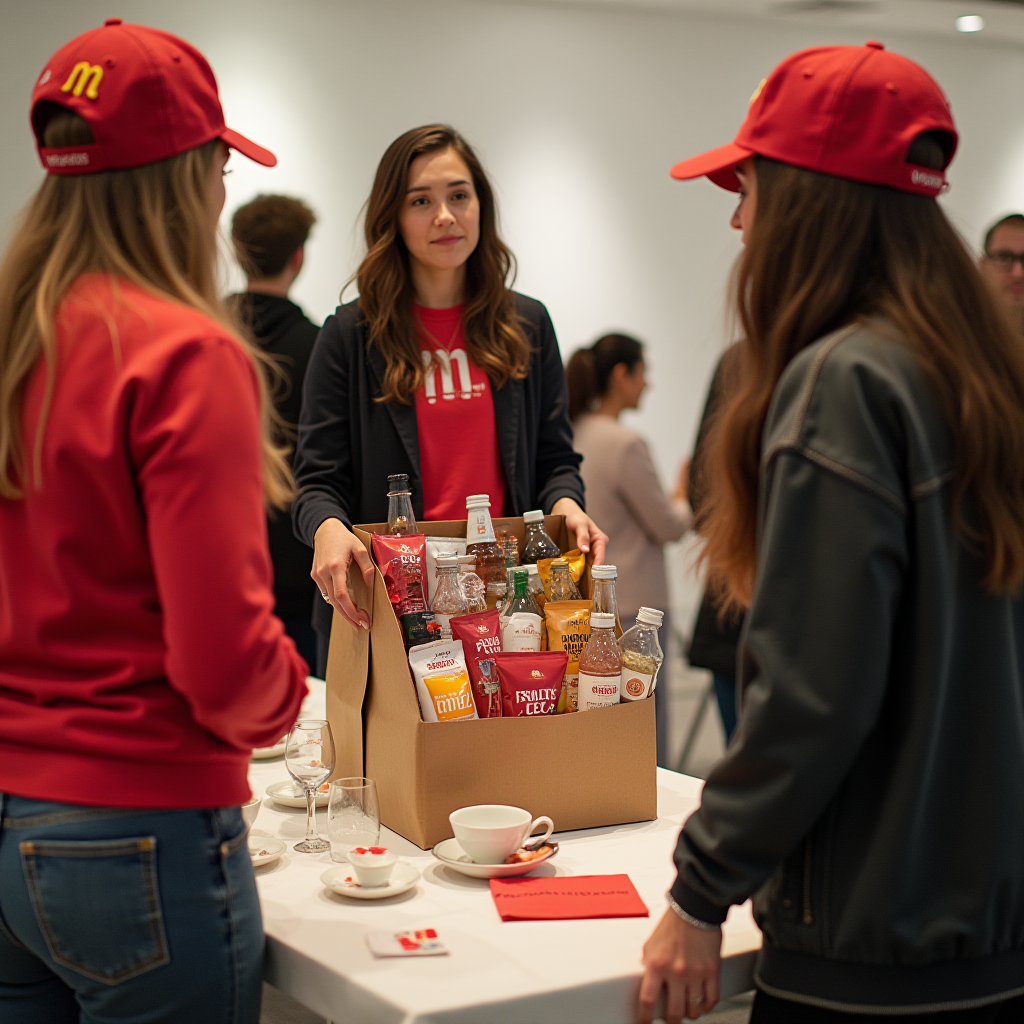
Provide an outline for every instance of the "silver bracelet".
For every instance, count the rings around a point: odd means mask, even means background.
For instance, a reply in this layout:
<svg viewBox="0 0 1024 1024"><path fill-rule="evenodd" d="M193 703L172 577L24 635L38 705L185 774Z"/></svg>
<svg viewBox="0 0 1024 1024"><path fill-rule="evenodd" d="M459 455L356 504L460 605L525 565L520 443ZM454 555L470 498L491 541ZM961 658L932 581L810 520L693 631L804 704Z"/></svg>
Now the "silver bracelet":
<svg viewBox="0 0 1024 1024"><path fill-rule="evenodd" d="M687 923L703 931L715 931L721 928L721 924L714 924L702 921L694 917L685 911L675 900L670 892L666 894L667 901L672 910Z"/></svg>

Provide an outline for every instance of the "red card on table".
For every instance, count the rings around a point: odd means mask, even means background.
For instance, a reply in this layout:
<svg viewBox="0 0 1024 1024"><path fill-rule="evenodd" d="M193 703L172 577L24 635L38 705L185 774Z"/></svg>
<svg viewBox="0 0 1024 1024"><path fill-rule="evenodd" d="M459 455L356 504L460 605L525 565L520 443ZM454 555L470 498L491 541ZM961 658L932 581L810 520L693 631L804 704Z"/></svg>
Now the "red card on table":
<svg viewBox="0 0 1024 1024"><path fill-rule="evenodd" d="M553 920L650 916L627 874L605 875L507 879L491 879L490 888L498 911L503 921L528 920Z"/></svg>

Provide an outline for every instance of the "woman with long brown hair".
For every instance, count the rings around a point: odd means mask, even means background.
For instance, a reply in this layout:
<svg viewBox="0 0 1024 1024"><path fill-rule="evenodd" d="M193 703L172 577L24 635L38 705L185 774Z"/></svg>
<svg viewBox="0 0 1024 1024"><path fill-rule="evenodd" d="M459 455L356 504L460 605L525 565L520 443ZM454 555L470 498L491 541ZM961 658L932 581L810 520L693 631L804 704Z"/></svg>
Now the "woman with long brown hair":
<svg viewBox="0 0 1024 1024"><path fill-rule="evenodd" d="M417 519L464 519L468 494L488 493L494 515L518 515L535 508L564 516L580 547L602 561L606 538L583 511L583 491L568 418L564 373L551 321L543 305L511 290L515 258L499 237L494 194L481 163L465 139L449 126L436 124L407 131L390 145L377 170L365 217L366 253L354 278L360 297L338 308L320 332L307 374L295 467L300 492L292 511L297 533L314 548L313 574L325 603L315 605L319 671L324 671L334 608L356 629L369 625L348 596L347 572L353 559L369 584L373 572L367 553L349 528L355 523L387 520L388 475L408 474Z"/></svg>
<svg viewBox="0 0 1024 1024"><path fill-rule="evenodd" d="M291 727L305 692L305 665L274 615L263 501L284 505L292 493L287 464L267 433L269 410L257 354L236 332L216 293L217 227L229 146L269 166L274 156L225 127L212 70L198 51L173 35L113 19L62 47L41 71L32 99L32 123L47 176L22 214L0 271L0 1021L69 1024L80 1020L258 1024L264 944L258 899L239 804L250 800L247 772L252 747L273 743Z"/></svg>
<svg viewBox="0 0 1024 1024"><path fill-rule="evenodd" d="M746 242L734 284L743 342L701 467L709 492L697 521L707 540L707 566L726 606L747 608L738 664L742 704L737 731L680 837L668 910L645 947L639 1018L649 1022L664 988L670 1024L705 1013L717 1001L721 926L730 907L752 897L763 938L751 1024L898 1020L1018 1022L1024 1011L1024 630L1024 350L937 202L958 138L942 91L920 67L871 43L804 51L785 60L762 85L735 143L676 166L676 178L703 176L742 194L733 222Z"/></svg>

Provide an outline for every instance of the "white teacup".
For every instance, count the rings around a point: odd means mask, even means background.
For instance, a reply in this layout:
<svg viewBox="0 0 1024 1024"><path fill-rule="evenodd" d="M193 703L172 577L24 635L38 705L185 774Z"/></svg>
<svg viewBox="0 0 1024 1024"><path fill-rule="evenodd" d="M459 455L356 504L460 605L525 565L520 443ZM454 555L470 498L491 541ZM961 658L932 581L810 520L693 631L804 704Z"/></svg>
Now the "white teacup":
<svg viewBox="0 0 1024 1024"><path fill-rule="evenodd" d="M253 796L250 800L241 805L241 814L247 831L250 829L256 818L260 809L262 800L261 796Z"/></svg>
<svg viewBox="0 0 1024 1024"><path fill-rule="evenodd" d="M524 809L508 805L474 805L453 811L449 817L456 838L462 848L472 861L479 864L501 864L511 854L518 850L539 825L546 824L547 828L542 840L549 839L553 831L553 822L548 816L542 816L531 820L531 814Z"/></svg>

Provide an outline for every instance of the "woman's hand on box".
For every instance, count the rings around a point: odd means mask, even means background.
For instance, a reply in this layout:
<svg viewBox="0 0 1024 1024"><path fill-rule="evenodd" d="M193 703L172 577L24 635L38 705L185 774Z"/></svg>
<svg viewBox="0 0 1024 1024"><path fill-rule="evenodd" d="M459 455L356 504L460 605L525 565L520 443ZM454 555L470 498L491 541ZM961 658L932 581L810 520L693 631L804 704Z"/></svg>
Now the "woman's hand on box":
<svg viewBox="0 0 1024 1024"><path fill-rule="evenodd" d="M603 564L608 538L578 504L574 499L564 497L557 500L552 509L552 515L563 515L569 532L575 535L577 547L584 553L593 550L595 564Z"/></svg>
<svg viewBox="0 0 1024 1024"><path fill-rule="evenodd" d="M722 929L702 930L688 923L670 908L666 912L643 948L643 963L645 970L639 993L637 1023L648 1024L654 1020L663 988L665 992L664 1020L669 1024L678 1024L685 1018L696 1019L713 1008L719 999Z"/></svg>
<svg viewBox="0 0 1024 1024"><path fill-rule="evenodd" d="M369 629L370 624L368 615L356 607L349 594L348 571L354 560L368 590L373 587L374 568L368 552L355 535L338 518L330 518L321 523L314 536L314 554L311 575L318 586L323 597L355 628Z"/></svg>

